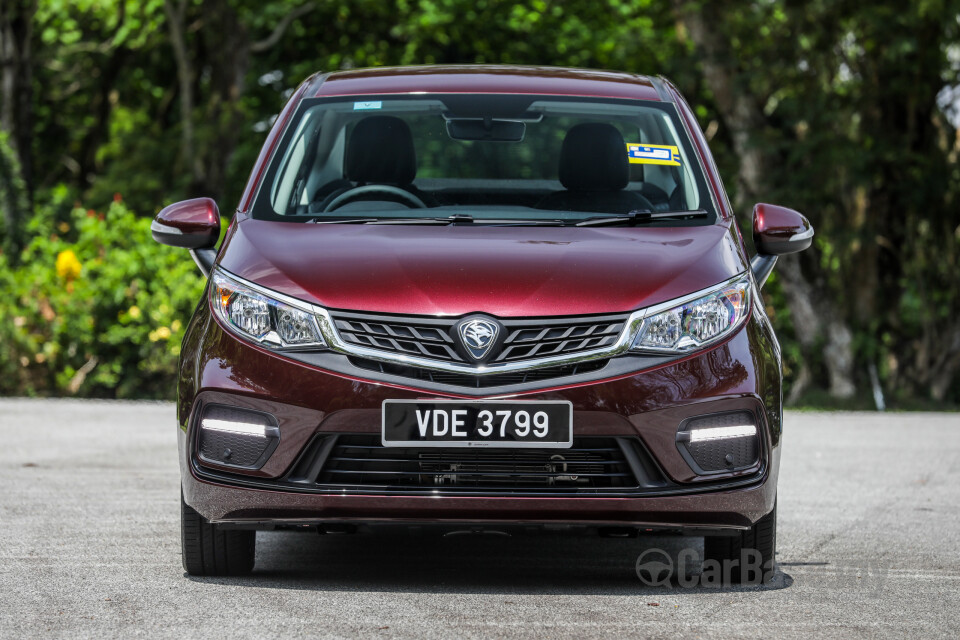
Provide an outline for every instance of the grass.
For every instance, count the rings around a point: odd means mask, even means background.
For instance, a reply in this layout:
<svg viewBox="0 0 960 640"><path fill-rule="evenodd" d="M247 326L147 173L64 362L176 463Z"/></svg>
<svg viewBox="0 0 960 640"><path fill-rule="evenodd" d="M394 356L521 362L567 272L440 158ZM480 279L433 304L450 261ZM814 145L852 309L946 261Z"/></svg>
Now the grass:
<svg viewBox="0 0 960 640"><path fill-rule="evenodd" d="M820 389L810 389L802 394L796 403L786 406L789 410L806 411L877 411L872 395L864 393L850 398L842 399L831 396L827 391ZM955 412L960 411L960 406L953 402L937 401L928 397L916 396L895 396L885 395L886 411L924 411Z"/></svg>

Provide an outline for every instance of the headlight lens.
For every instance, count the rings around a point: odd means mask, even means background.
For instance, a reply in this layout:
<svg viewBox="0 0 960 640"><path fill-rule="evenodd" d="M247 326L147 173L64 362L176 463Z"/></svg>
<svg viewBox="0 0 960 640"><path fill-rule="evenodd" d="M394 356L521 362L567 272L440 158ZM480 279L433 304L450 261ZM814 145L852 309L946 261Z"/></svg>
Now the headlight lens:
<svg viewBox="0 0 960 640"><path fill-rule="evenodd" d="M250 289L215 271L211 288L212 306L222 322L237 333L256 342L275 347L319 347L326 346L315 317L310 311L292 306Z"/></svg>
<svg viewBox="0 0 960 640"><path fill-rule="evenodd" d="M717 290L697 299L645 318L633 345L633 350L675 353L681 353L704 347L725 337L741 324L749 307L750 282L747 277L733 284L726 284Z"/></svg>

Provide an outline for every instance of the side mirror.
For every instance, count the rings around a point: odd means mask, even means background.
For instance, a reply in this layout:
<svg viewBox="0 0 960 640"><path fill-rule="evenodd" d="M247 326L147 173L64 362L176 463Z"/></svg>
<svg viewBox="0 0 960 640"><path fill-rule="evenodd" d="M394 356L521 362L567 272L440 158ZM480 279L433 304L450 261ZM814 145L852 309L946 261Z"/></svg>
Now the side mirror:
<svg viewBox="0 0 960 640"><path fill-rule="evenodd" d="M755 206L753 212L753 232L754 242L758 253L768 255L782 255L801 251L807 249L811 245L814 234L814 229L807 219L797 211L779 206L761 203Z"/></svg>
<svg viewBox="0 0 960 640"><path fill-rule="evenodd" d="M154 240L162 244L194 250L211 248L215 246L220 234L220 215L216 204L211 198L197 198L172 204L161 210L151 224L151 231Z"/></svg>
<svg viewBox="0 0 960 640"><path fill-rule="evenodd" d="M755 206L753 212L753 236L757 254L751 261L751 268L758 284L762 286L774 268L778 256L805 250L811 245L815 230L805 216L794 210L780 206L760 203Z"/></svg>
<svg viewBox="0 0 960 640"><path fill-rule="evenodd" d="M215 261L217 253L214 248L220 236L220 213L215 201L209 198L197 198L172 204L162 209L151 223L151 232L154 240L162 244L189 249L191 256L204 276L208 276Z"/></svg>

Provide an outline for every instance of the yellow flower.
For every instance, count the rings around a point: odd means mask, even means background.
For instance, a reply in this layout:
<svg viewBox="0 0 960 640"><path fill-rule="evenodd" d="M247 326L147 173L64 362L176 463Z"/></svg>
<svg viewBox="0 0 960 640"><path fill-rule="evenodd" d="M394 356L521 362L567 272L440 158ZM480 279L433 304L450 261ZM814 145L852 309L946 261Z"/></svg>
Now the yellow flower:
<svg viewBox="0 0 960 640"><path fill-rule="evenodd" d="M151 342L156 342L160 340L167 340L171 336L171 332L168 327L162 326L148 333L148 337Z"/></svg>
<svg viewBox="0 0 960 640"><path fill-rule="evenodd" d="M134 305L129 308L128 311L129 316L133 319L139 319L141 315L141 311L138 306Z"/></svg>
<svg viewBox="0 0 960 640"><path fill-rule="evenodd" d="M177 331L181 328L182 324L179 320L175 320L171 323L171 327L170 327L172 331Z"/></svg>
<svg viewBox="0 0 960 640"><path fill-rule="evenodd" d="M82 270L82 266L73 251L68 249L60 252L57 256L55 267L58 275L69 282L77 278Z"/></svg>

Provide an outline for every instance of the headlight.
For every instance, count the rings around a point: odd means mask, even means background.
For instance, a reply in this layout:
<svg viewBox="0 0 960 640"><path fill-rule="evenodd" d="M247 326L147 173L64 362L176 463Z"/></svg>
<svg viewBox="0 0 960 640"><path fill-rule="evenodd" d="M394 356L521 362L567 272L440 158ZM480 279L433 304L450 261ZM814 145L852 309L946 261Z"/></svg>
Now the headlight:
<svg viewBox="0 0 960 640"><path fill-rule="evenodd" d="M219 319L228 327L242 336L256 342L275 347L319 347L326 346L315 317L306 304L301 308L280 301L238 283L219 272L214 272L211 289L212 305Z"/></svg>
<svg viewBox="0 0 960 640"><path fill-rule="evenodd" d="M732 284L726 283L716 290L701 297L645 318L632 347L634 350L667 353L683 353L704 347L725 337L738 327L746 316L749 305L750 282L748 276Z"/></svg>

